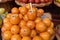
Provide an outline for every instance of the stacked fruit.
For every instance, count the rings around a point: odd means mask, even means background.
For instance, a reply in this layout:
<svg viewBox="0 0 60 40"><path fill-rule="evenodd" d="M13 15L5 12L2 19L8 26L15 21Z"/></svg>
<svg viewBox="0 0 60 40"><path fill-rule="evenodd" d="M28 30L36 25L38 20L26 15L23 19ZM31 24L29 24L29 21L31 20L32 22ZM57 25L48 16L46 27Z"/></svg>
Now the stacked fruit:
<svg viewBox="0 0 60 40"><path fill-rule="evenodd" d="M2 36L3 40L50 40L51 36L55 33L54 32L53 26L54 26L52 21L48 18L41 19L41 17L44 13L44 10L42 9L38 9L34 7L30 8L30 5L29 7L25 6L27 7L23 7L15 8L17 7L12 8L11 13L7 14L6 18L3 20L3 26L1 30L2 32Z"/></svg>
<svg viewBox="0 0 60 40"><path fill-rule="evenodd" d="M47 3L51 1L52 0L18 0L16 1L27 3L27 2L36 3Z"/></svg>

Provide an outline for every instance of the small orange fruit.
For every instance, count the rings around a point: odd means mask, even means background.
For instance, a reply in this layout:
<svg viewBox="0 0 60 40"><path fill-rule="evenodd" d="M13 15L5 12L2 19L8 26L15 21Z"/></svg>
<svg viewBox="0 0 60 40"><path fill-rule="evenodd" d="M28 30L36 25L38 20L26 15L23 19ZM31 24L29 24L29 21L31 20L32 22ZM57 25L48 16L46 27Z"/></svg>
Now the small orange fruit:
<svg viewBox="0 0 60 40"><path fill-rule="evenodd" d="M42 9L38 9L37 12L37 16L41 17L44 13L44 10Z"/></svg>
<svg viewBox="0 0 60 40"><path fill-rule="evenodd" d="M37 15L35 7L34 9L33 7L31 11L30 9L27 13L29 19L31 20L35 20Z"/></svg>
<svg viewBox="0 0 60 40"><path fill-rule="evenodd" d="M36 30L31 30L30 38L31 37L35 37L37 34Z"/></svg>
<svg viewBox="0 0 60 40"><path fill-rule="evenodd" d="M7 40L11 39L12 33L9 31L5 31L3 34L3 38Z"/></svg>
<svg viewBox="0 0 60 40"><path fill-rule="evenodd" d="M47 33L48 31L52 36L54 33L54 29L50 27L47 29Z"/></svg>
<svg viewBox="0 0 60 40"><path fill-rule="evenodd" d="M24 6L28 9L30 9L30 4L26 4L26 6Z"/></svg>
<svg viewBox="0 0 60 40"><path fill-rule="evenodd" d="M49 40L50 38L50 34L47 32L42 32L44 33L40 33L40 37L44 40Z"/></svg>
<svg viewBox="0 0 60 40"><path fill-rule="evenodd" d="M30 29L27 27L22 27L20 31L20 34L23 38L23 36L27 36L30 35Z"/></svg>
<svg viewBox="0 0 60 40"><path fill-rule="evenodd" d="M21 14L19 14L19 18L22 19L23 19L23 15Z"/></svg>
<svg viewBox="0 0 60 40"><path fill-rule="evenodd" d="M30 20L29 19L27 15L28 14L24 15L23 19L26 21Z"/></svg>
<svg viewBox="0 0 60 40"><path fill-rule="evenodd" d="M36 30L40 32L42 32L46 31L47 28L43 22L40 22L36 24Z"/></svg>
<svg viewBox="0 0 60 40"><path fill-rule="evenodd" d="M26 21L22 20L21 20L19 24L20 27L22 27L26 26Z"/></svg>
<svg viewBox="0 0 60 40"><path fill-rule="evenodd" d="M50 27L53 28L54 28L54 23L52 21Z"/></svg>
<svg viewBox="0 0 60 40"><path fill-rule="evenodd" d="M18 14L12 14L10 20L11 23L14 24L19 24L20 20Z"/></svg>
<svg viewBox="0 0 60 40"><path fill-rule="evenodd" d="M51 24L51 20L48 18L44 18L43 21L46 25L48 28Z"/></svg>
<svg viewBox="0 0 60 40"><path fill-rule="evenodd" d="M35 19L35 23L38 23L42 21L43 20L39 17L38 17Z"/></svg>
<svg viewBox="0 0 60 40"><path fill-rule="evenodd" d="M11 13L9 13L9 15L8 13L6 17L9 18L11 17Z"/></svg>
<svg viewBox="0 0 60 40"><path fill-rule="evenodd" d="M16 34L12 36L11 39L12 40L21 40L21 39L20 35Z"/></svg>
<svg viewBox="0 0 60 40"><path fill-rule="evenodd" d="M12 8L11 12L15 14L18 14L19 13L19 9L15 7L13 8Z"/></svg>
<svg viewBox="0 0 60 40"><path fill-rule="evenodd" d="M11 27L11 33L14 34L18 34L20 30L19 27L20 26L14 25Z"/></svg>
<svg viewBox="0 0 60 40"><path fill-rule="evenodd" d="M23 40L31 40L31 38L27 36L26 36L21 39Z"/></svg>
<svg viewBox="0 0 60 40"><path fill-rule="evenodd" d="M27 25L27 27L31 28L29 29L34 29L35 25L34 21L28 21L26 25Z"/></svg>
<svg viewBox="0 0 60 40"><path fill-rule="evenodd" d="M4 18L3 22L4 24L10 22L9 18Z"/></svg>
<svg viewBox="0 0 60 40"><path fill-rule="evenodd" d="M19 10L21 14L25 15L27 12L27 8L25 7L19 7Z"/></svg>
<svg viewBox="0 0 60 40"><path fill-rule="evenodd" d="M32 40L42 40L42 38L38 36L35 36L35 38L34 36Z"/></svg>

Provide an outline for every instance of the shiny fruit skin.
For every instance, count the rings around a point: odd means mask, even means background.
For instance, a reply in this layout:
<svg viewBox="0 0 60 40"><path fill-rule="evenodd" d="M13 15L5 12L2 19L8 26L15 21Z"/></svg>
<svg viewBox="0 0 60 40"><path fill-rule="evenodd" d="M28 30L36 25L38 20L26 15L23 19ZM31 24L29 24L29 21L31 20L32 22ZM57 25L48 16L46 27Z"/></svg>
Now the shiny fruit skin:
<svg viewBox="0 0 60 40"><path fill-rule="evenodd" d="M11 13L9 13L9 15L8 13L6 17L9 18L11 17Z"/></svg>
<svg viewBox="0 0 60 40"><path fill-rule="evenodd" d="M11 39L12 33L9 31L5 31L3 34L3 38L7 40Z"/></svg>
<svg viewBox="0 0 60 40"><path fill-rule="evenodd" d="M26 21L22 20L21 20L19 24L19 27L23 27L26 26Z"/></svg>
<svg viewBox="0 0 60 40"><path fill-rule="evenodd" d="M28 0L22 0L22 2L27 3Z"/></svg>
<svg viewBox="0 0 60 40"><path fill-rule="evenodd" d="M19 18L22 19L23 19L23 15L21 14L19 14Z"/></svg>
<svg viewBox="0 0 60 40"><path fill-rule="evenodd" d="M35 23L38 23L42 21L43 20L39 17L38 17L35 19Z"/></svg>
<svg viewBox="0 0 60 40"><path fill-rule="evenodd" d="M34 0L29 0L29 2L34 3Z"/></svg>
<svg viewBox="0 0 60 40"><path fill-rule="evenodd" d="M23 40L31 40L31 38L27 36L26 36L21 39Z"/></svg>
<svg viewBox="0 0 60 40"><path fill-rule="evenodd" d="M20 34L23 38L23 36L27 36L30 35L30 29L27 27L22 27L20 31Z"/></svg>
<svg viewBox="0 0 60 40"><path fill-rule="evenodd" d="M14 14L18 14L19 13L19 9L15 7L13 8L12 8L11 12Z"/></svg>
<svg viewBox="0 0 60 40"><path fill-rule="evenodd" d="M49 40L50 38L50 34L47 32L42 32L44 33L40 33L40 37L44 40Z"/></svg>
<svg viewBox="0 0 60 40"><path fill-rule="evenodd" d="M38 9L37 12L37 16L40 17L44 14L44 10L42 9Z"/></svg>
<svg viewBox="0 0 60 40"><path fill-rule="evenodd" d="M30 20L29 19L27 15L28 14L24 15L23 19L26 21Z"/></svg>
<svg viewBox="0 0 60 40"><path fill-rule="evenodd" d="M20 30L19 27L20 26L14 25L11 27L11 33L14 34L18 34Z"/></svg>
<svg viewBox="0 0 60 40"><path fill-rule="evenodd" d="M40 22L36 24L36 30L40 32L42 32L46 31L47 28L43 22Z"/></svg>
<svg viewBox="0 0 60 40"><path fill-rule="evenodd" d="M30 9L27 14L29 19L31 20L35 20L37 15L35 7L34 9L33 7L31 11Z"/></svg>
<svg viewBox="0 0 60 40"><path fill-rule="evenodd" d="M37 34L36 30L31 30L30 38L31 36L32 38L36 36Z"/></svg>
<svg viewBox="0 0 60 40"><path fill-rule="evenodd" d="M31 28L29 29L34 29L35 25L34 21L28 21L27 23L27 27Z"/></svg>
<svg viewBox="0 0 60 40"><path fill-rule="evenodd" d="M48 28L51 24L51 20L48 18L44 18L43 21Z"/></svg>
<svg viewBox="0 0 60 40"><path fill-rule="evenodd" d="M47 29L47 33L48 31L52 36L54 33L54 29L50 27Z"/></svg>
<svg viewBox="0 0 60 40"><path fill-rule="evenodd" d="M12 14L11 19L10 17L10 22L13 24L19 24L20 20L18 14Z"/></svg>
<svg viewBox="0 0 60 40"><path fill-rule="evenodd" d="M11 40L21 40L21 39L20 35L16 34L14 35L12 35Z"/></svg>
<svg viewBox="0 0 60 40"><path fill-rule="evenodd" d="M27 8L25 7L19 7L19 10L22 15L25 15L27 12Z"/></svg>
<svg viewBox="0 0 60 40"><path fill-rule="evenodd" d="M35 3L39 3L41 1L39 0L35 0Z"/></svg>
<svg viewBox="0 0 60 40"><path fill-rule="evenodd" d="M34 39L32 40L42 40L42 38L38 36L36 36L32 38Z"/></svg>

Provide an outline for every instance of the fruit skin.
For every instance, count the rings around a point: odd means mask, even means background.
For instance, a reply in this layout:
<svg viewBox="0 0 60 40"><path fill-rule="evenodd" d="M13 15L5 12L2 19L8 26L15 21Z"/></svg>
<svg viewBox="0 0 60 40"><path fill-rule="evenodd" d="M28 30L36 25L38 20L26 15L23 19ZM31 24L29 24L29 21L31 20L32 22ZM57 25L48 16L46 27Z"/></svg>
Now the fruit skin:
<svg viewBox="0 0 60 40"><path fill-rule="evenodd" d="M13 8L12 8L11 12L14 14L18 14L19 13L19 9L15 7Z"/></svg>
<svg viewBox="0 0 60 40"><path fill-rule="evenodd" d="M27 3L28 0L22 0L22 2Z"/></svg>
<svg viewBox="0 0 60 40"><path fill-rule="evenodd" d="M38 36L36 36L32 38L34 39L32 40L42 40L42 38Z"/></svg>
<svg viewBox="0 0 60 40"><path fill-rule="evenodd" d="M19 27L20 26L14 25L11 27L11 33L14 34L18 34L20 30Z"/></svg>
<svg viewBox="0 0 60 40"><path fill-rule="evenodd" d="M27 25L27 27L31 28L29 29L34 29L35 25L34 21L28 21L26 25Z"/></svg>
<svg viewBox="0 0 60 40"><path fill-rule="evenodd" d="M7 40L11 39L12 33L9 31L5 31L3 34L3 38Z"/></svg>
<svg viewBox="0 0 60 40"><path fill-rule="evenodd" d="M32 38L36 36L37 34L36 30L31 30L30 38L31 37Z"/></svg>
<svg viewBox="0 0 60 40"><path fill-rule="evenodd" d="M12 14L10 20L11 23L14 24L19 24L20 20L18 14Z"/></svg>
<svg viewBox="0 0 60 40"><path fill-rule="evenodd" d="M19 14L19 18L22 19L23 19L23 15L21 14Z"/></svg>
<svg viewBox="0 0 60 40"><path fill-rule="evenodd" d="M41 3L44 3L46 1L44 0L40 0Z"/></svg>
<svg viewBox="0 0 60 40"><path fill-rule="evenodd" d="M43 21L48 28L51 24L51 20L48 18L44 18Z"/></svg>
<svg viewBox="0 0 60 40"><path fill-rule="evenodd" d="M40 22L36 24L36 30L40 32L42 32L46 31L47 27L46 26L43 22Z"/></svg>
<svg viewBox="0 0 60 40"><path fill-rule="evenodd" d="M27 8L25 7L19 7L19 10L22 15L25 15L27 12Z"/></svg>
<svg viewBox="0 0 60 40"><path fill-rule="evenodd" d="M36 1L34 0L29 0L29 2L34 3Z"/></svg>
<svg viewBox="0 0 60 40"><path fill-rule="evenodd" d="M21 39L23 40L31 40L31 38L27 36L26 36Z"/></svg>
<svg viewBox="0 0 60 40"><path fill-rule="evenodd" d="M21 39L20 35L16 34L14 35L12 35L11 40L21 40Z"/></svg>
<svg viewBox="0 0 60 40"><path fill-rule="evenodd" d="M20 35L23 37L24 36L29 36L30 34L30 29L29 28L25 26L26 27L22 27L20 31Z"/></svg>
<svg viewBox="0 0 60 40"><path fill-rule="evenodd" d="M0 14L2 14L6 11L5 10L4 8L0 8Z"/></svg>
<svg viewBox="0 0 60 40"><path fill-rule="evenodd" d="M50 34L47 32L42 32L44 33L40 33L40 37L44 40L49 40L50 38Z"/></svg>
<svg viewBox="0 0 60 40"><path fill-rule="evenodd" d="M39 3L41 1L39 0L35 0L35 3Z"/></svg>
<svg viewBox="0 0 60 40"><path fill-rule="evenodd" d="M58 2L60 2L60 0L55 0Z"/></svg>
<svg viewBox="0 0 60 40"><path fill-rule="evenodd" d="M51 0L45 0L46 4L47 3Z"/></svg>
<svg viewBox="0 0 60 40"><path fill-rule="evenodd" d="M7 17L8 18L10 18L12 14L11 13L7 14L6 18Z"/></svg>

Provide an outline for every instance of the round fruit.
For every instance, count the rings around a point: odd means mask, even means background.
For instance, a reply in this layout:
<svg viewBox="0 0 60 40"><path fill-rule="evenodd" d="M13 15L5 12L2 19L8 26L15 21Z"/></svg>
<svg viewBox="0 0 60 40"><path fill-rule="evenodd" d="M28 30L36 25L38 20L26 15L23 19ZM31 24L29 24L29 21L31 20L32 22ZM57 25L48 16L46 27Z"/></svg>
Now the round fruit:
<svg viewBox="0 0 60 40"><path fill-rule="evenodd" d="M41 3L44 3L46 1L44 0L40 0Z"/></svg>
<svg viewBox="0 0 60 40"><path fill-rule="evenodd" d="M4 8L0 8L0 14L2 14L6 11L5 10Z"/></svg>
<svg viewBox="0 0 60 40"><path fill-rule="evenodd" d="M23 40L31 40L31 38L27 36L26 36L21 39Z"/></svg>
<svg viewBox="0 0 60 40"><path fill-rule="evenodd" d="M31 9L33 10L29 10L27 14L29 19L31 20L35 20L37 15L36 16L37 12L36 14L36 9L34 8Z"/></svg>
<svg viewBox="0 0 60 40"><path fill-rule="evenodd" d="M9 31L5 31L3 34L3 38L7 40L11 39L12 33Z"/></svg>
<svg viewBox="0 0 60 40"><path fill-rule="evenodd" d="M28 9L30 9L30 4L26 4L26 6L24 6Z"/></svg>
<svg viewBox="0 0 60 40"><path fill-rule="evenodd" d="M23 15L21 14L19 14L19 18L22 19L23 19Z"/></svg>
<svg viewBox="0 0 60 40"><path fill-rule="evenodd" d="M41 17L44 13L44 10L42 9L38 9L37 12L37 16Z"/></svg>
<svg viewBox="0 0 60 40"><path fill-rule="evenodd" d="M31 30L30 38L31 37L35 37L37 34L36 30Z"/></svg>
<svg viewBox="0 0 60 40"><path fill-rule="evenodd" d="M39 3L41 1L39 0L35 0L35 3Z"/></svg>
<svg viewBox="0 0 60 40"><path fill-rule="evenodd" d="M21 21L19 24L20 27L22 27L26 26L26 21L22 20Z"/></svg>
<svg viewBox="0 0 60 40"><path fill-rule="evenodd" d="M50 0L45 0L46 3L50 2Z"/></svg>
<svg viewBox="0 0 60 40"><path fill-rule="evenodd" d="M49 40L50 38L50 34L47 32L42 32L44 33L40 33L40 37L44 40Z"/></svg>
<svg viewBox="0 0 60 40"><path fill-rule="evenodd" d="M27 36L30 35L30 29L27 27L22 27L20 31L20 34L23 38L23 36Z"/></svg>
<svg viewBox="0 0 60 40"><path fill-rule="evenodd" d="M38 36L36 36L32 38L34 39L32 40L42 40L42 38Z"/></svg>
<svg viewBox="0 0 60 40"><path fill-rule="evenodd" d="M54 29L50 27L47 29L47 33L48 31L52 36L54 33Z"/></svg>
<svg viewBox="0 0 60 40"><path fill-rule="evenodd" d="M27 8L25 7L19 7L19 10L21 14L25 15L27 12Z"/></svg>
<svg viewBox="0 0 60 40"><path fill-rule="evenodd" d="M24 15L23 19L26 21L30 20L29 19L27 15L28 14Z"/></svg>
<svg viewBox="0 0 60 40"><path fill-rule="evenodd" d="M4 18L3 23L6 24L4 23L9 23L10 22L9 18Z"/></svg>
<svg viewBox="0 0 60 40"><path fill-rule="evenodd" d="M10 30L12 25L11 23L6 23L2 26L6 27L7 30Z"/></svg>
<svg viewBox="0 0 60 40"><path fill-rule="evenodd" d="M43 22L40 22L36 24L36 30L40 32L42 32L46 31L47 28Z"/></svg>
<svg viewBox="0 0 60 40"><path fill-rule="evenodd" d="M13 35L11 38L11 40L21 40L21 39L20 35L16 34L17 35Z"/></svg>
<svg viewBox="0 0 60 40"><path fill-rule="evenodd" d="M12 14L10 20L11 23L14 24L19 24L20 20L18 14Z"/></svg>
<svg viewBox="0 0 60 40"><path fill-rule="evenodd" d="M50 27L53 28L54 28L54 23L52 21Z"/></svg>
<svg viewBox="0 0 60 40"><path fill-rule="evenodd" d="M43 20L39 17L38 17L35 19L35 23L38 23L42 21Z"/></svg>
<svg viewBox="0 0 60 40"><path fill-rule="evenodd" d="M8 18L10 18L12 14L11 13L7 14L6 18L7 17Z"/></svg>
<svg viewBox="0 0 60 40"><path fill-rule="evenodd" d="M30 3L34 3L35 0L29 0Z"/></svg>
<svg viewBox="0 0 60 40"><path fill-rule="evenodd" d="M13 8L12 8L11 12L15 14L18 14L19 13L19 9L15 7Z"/></svg>
<svg viewBox="0 0 60 40"><path fill-rule="evenodd" d="M14 34L18 34L20 30L19 27L20 26L14 25L11 27L11 33Z"/></svg>
<svg viewBox="0 0 60 40"><path fill-rule="evenodd" d="M27 27L31 28L29 29L34 29L35 25L34 21L28 21L27 23Z"/></svg>
<svg viewBox="0 0 60 40"><path fill-rule="evenodd" d="M51 20L48 18L44 18L43 21L46 25L48 28L51 24Z"/></svg>

